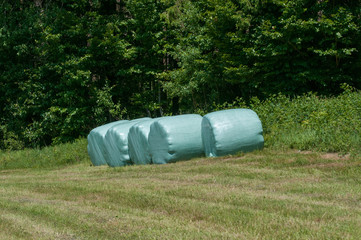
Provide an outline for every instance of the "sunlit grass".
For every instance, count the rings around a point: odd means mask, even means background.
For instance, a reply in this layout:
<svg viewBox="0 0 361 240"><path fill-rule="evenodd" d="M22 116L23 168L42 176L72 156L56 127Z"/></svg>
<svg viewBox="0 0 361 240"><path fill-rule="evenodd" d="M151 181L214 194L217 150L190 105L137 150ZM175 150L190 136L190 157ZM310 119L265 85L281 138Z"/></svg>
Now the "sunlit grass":
<svg viewBox="0 0 361 240"><path fill-rule="evenodd" d="M0 237L7 239L357 239L361 234L361 193L360 188L361 160L355 157L331 154L291 151L278 151L267 149L266 150L235 157L228 156L220 158L197 159L173 164L161 165L131 166L119 168L99 167L92 167L85 161L77 165L43 169L0 170L0 228L7 230L5 235L1 230Z"/></svg>
<svg viewBox="0 0 361 240"><path fill-rule="evenodd" d="M28 149L13 151L0 151L0 169L8 169L31 168L51 168L64 166L78 163L83 162L89 162L89 158L87 152L87 140L83 138L75 141L75 142L46 147L41 149Z"/></svg>

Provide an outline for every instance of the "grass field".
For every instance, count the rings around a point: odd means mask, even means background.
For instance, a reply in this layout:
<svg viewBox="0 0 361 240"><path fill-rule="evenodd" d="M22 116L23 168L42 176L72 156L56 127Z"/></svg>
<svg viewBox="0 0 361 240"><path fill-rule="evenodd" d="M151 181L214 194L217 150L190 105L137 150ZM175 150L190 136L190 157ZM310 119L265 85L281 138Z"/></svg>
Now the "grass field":
<svg viewBox="0 0 361 240"><path fill-rule="evenodd" d="M87 152L87 142L85 137L74 142L39 148L14 151L19 143L17 138L9 137L0 140L0 146L7 150L0 150L0 239L298 239L361 239L361 92L345 85L345 92L336 97L320 97L312 93L292 98L281 95L275 95L264 101L253 99L250 106L261 118L265 138L265 150L238 156L218 158L198 159L166 165L133 166L118 168L92 167ZM247 107L245 102L238 102L217 106L215 110L238 107ZM341 157L337 153L348 154Z"/></svg>
<svg viewBox="0 0 361 240"><path fill-rule="evenodd" d="M266 149L262 151L234 157L199 159L165 165L130 166L121 168L92 167L88 160L72 165L50 168L39 168L0 170L0 239L361 239L361 160L354 156L339 156L335 154L300 152L293 150L280 151Z"/></svg>

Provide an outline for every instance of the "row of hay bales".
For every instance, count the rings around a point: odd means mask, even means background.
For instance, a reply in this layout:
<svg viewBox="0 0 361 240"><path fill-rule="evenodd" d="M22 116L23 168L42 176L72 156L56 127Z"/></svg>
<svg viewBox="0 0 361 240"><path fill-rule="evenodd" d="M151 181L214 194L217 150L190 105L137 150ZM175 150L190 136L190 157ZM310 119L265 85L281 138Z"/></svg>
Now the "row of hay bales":
<svg viewBox="0 0 361 240"><path fill-rule="evenodd" d="M88 152L93 165L97 166L107 164L112 167L129 165L134 164L161 164L174 162L204 156L211 157L220 156L242 152L247 152L262 148L264 143L262 125L260 120L255 112L249 109L231 109L209 113L203 117L196 114L187 114L175 116L170 116L152 119L150 118L143 118L132 120L123 120L103 125L92 130L88 136Z"/></svg>

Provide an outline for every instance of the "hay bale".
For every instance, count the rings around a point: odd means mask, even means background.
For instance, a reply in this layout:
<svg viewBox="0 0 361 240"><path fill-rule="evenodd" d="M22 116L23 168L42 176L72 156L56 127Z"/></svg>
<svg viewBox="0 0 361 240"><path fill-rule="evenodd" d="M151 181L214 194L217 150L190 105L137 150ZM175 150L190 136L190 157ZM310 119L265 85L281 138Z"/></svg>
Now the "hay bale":
<svg viewBox="0 0 361 240"><path fill-rule="evenodd" d="M151 124L160 118L140 122L132 126L129 131L128 138L128 145L129 155L132 162L139 165L152 163L149 146L148 139Z"/></svg>
<svg viewBox="0 0 361 240"><path fill-rule="evenodd" d="M128 137L129 129L135 124L141 121L150 120L150 118L140 118L142 119L137 119L116 125L115 125L108 130L105 136L105 145L106 149L105 160L108 165L112 167L131 165L132 163L129 156L128 147Z"/></svg>
<svg viewBox="0 0 361 240"><path fill-rule="evenodd" d="M202 140L206 156L210 157L227 155L230 154L234 154L238 152L249 152L258 149L262 149L264 144L263 131L261 121L255 112L249 109L233 109L229 110L226 110L209 113L203 117L202 124Z"/></svg>
<svg viewBox="0 0 361 240"><path fill-rule="evenodd" d="M94 166L105 165L107 164L104 157L106 155L105 140L105 136L109 128L113 127L115 125L123 123L128 122L128 120L120 120L122 121L118 121L106 124L98 127L91 130L87 138L88 142L87 148L91 161L92 162Z"/></svg>
<svg viewBox="0 0 361 240"><path fill-rule="evenodd" d="M201 124L202 118L200 115L192 114L182 115L162 118L151 124L148 140L150 151L152 158L152 163L161 164L179 161L182 160L187 160L195 157L199 157L204 155L201 136Z"/></svg>

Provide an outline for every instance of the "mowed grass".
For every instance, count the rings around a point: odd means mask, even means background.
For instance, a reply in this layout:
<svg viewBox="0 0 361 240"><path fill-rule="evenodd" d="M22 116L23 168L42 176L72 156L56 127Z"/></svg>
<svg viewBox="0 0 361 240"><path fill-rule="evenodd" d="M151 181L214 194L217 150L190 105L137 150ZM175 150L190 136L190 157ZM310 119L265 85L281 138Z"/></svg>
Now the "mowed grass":
<svg viewBox="0 0 361 240"><path fill-rule="evenodd" d="M115 168L90 166L90 161L84 161L74 165L45 169L39 168L0 170L0 239L361 239L361 161L358 157L306 152L291 150L283 151L266 149L261 151L238 156L217 158L197 159L173 164L161 165L134 166Z"/></svg>

